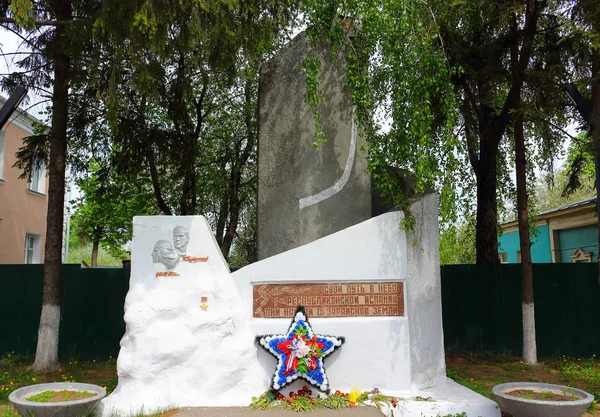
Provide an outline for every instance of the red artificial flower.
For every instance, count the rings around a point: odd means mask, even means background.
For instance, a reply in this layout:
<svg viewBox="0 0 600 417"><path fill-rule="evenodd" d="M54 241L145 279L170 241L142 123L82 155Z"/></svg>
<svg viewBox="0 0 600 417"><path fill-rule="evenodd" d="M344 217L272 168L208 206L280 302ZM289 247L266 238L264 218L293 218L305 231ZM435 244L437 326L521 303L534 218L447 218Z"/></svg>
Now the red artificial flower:
<svg viewBox="0 0 600 417"><path fill-rule="evenodd" d="M290 346L292 345L293 341L297 339L297 337L295 334L292 339L286 340L283 342L279 342L277 347L285 353L288 354L290 353Z"/></svg>
<svg viewBox="0 0 600 417"><path fill-rule="evenodd" d="M325 345L321 342L318 342L318 338L315 336L313 336L312 340L306 342L312 348L317 349L320 351L324 346Z"/></svg>
<svg viewBox="0 0 600 417"><path fill-rule="evenodd" d="M294 358L291 365L290 370L293 371L297 370L298 366L298 359Z"/></svg>

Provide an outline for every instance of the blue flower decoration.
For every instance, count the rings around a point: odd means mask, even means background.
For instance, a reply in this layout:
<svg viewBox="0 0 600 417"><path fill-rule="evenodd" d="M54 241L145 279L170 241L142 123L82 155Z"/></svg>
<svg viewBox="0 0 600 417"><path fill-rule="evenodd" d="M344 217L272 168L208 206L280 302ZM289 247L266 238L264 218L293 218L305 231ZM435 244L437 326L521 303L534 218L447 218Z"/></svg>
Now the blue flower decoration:
<svg viewBox="0 0 600 417"><path fill-rule="evenodd" d="M276 357L278 362L271 385L272 389L278 390L300 377L304 379L325 393L329 393L329 384L323 364L323 359L330 354L344 342L344 338L331 336L315 335L312 330L303 307L299 305L287 333L283 335L274 335L258 336L257 341L260 345Z"/></svg>

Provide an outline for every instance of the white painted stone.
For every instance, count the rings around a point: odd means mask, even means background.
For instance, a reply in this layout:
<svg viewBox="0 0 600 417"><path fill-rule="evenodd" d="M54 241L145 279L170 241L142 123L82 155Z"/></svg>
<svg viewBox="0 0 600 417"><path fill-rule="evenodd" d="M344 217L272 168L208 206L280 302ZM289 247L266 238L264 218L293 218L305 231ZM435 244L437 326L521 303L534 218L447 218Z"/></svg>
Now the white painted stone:
<svg viewBox="0 0 600 417"><path fill-rule="evenodd" d="M445 384L446 378L445 355L444 348L442 318L440 265L439 258L438 209L437 194L430 193L425 195L411 204L411 209L416 221L415 228L407 235L407 291L406 304L409 323L411 366L411 383L413 391Z"/></svg>
<svg viewBox="0 0 600 417"><path fill-rule="evenodd" d="M252 316L252 288L254 284L301 283L311 282L324 283L364 281L402 281L405 286L405 305L410 285L407 281L407 235L399 228L402 212L390 212L348 228L305 245L263 260L236 271L232 275L244 302L246 315ZM314 333L345 337L346 341L342 347L325 360L325 368L332 390L349 390L356 386L366 389L377 387L384 392L405 395L411 392L411 350L409 330L410 315L403 317L379 317L309 318ZM251 324L254 334L258 335L283 333L288 327L291 319L272 319L252 318ZM259 358L266 372L274 372L276 360L265 351L259 351ZM297 389L302 386L302 382L294 382L289 389ZM416 350L422 346L411 346Z"/></svg>
<svg viewBox="0 0 600 417"><path fill-rule="evenodd" d="M448 378L442 384L436 387L422 390L415 392L412 396L401 398L397 407L392 409L387 406L382 407L383 414L388 417L434 417L452 415L466 412L467 417L500 417L501 413L497 403L459 384Z"/></svg>
<svg viewBox="0 0 600 417"><path fill-rule="evenodd" d="M394 410L395 416L433 416L466 411L468 416L499 417L497 404L446 378L442 331L437 220L437 201L435 195L427 195L411 205L417 221L415 230L408 235L399 228L402 212L389 212L303 246L266 259L230 274L206 221L201 217L135 217L131 280L125 307L126 330L117 364L120 382L114 393L103 401L102 415L108 416L115 412L123 416L173 407L214 406L244 406L267 389L276 366L276 358L254 343L255 335L280 334L288 329L291 318L273 319L252 319L253 285L271 283L326 283L372 281L401 281L404 286L405 317L382 317L308 318L315 333L346 337L346 343L326 358L324 364L331 389L347 391L355 387L366 389L379 388L382 392L404 398L400 406ZM184 253L193 257L209 257L208 262L189 263L182 260L173 268L151 260L156 241L167 240L161 244L169 249L174 226L183 226L190 230L190 241ZM283 392L296 391L306 382L294 381ZM207 297L208 310L201 309L201 297ZM170 273L180 275L156 277L157 273ZM434 401L417 401L418 397L431 397Z"/></svg>
<svg viewBox="0 0 600 417"><path fill-rule="evenodd" d="M328 283L366 281L399 281L404 283L405 317L309 318L314 332L345 337L346 341L342 347L325 360L325 367L332 390L348 391L355 387L369 390L376 387L386 394L404 398L400 406L394 410L395 416L433 416L466 412L469 417L500 417L500 412L496 403L446 378L443 339L437 217L437 198L435 194L428 194L413 202L411 207L416 220L415 229L407 235L400 227L402 212L390 212L358 224L305 245L257 262L233 273L234 279L245 305L245 314L252 316L253 285L262 284L305 283L313 282ZM260 335L283 332L289 326L289 319L273 319L251 318L253 334ZM277 361L265 351L259 351L259 359L266 372L273 372ZM297 391L304 383L296 381L287 389ZM433 402L414 400L418 397L432 397Z"/></svg>
<svg viewBox="0 0 600 417"><path fill-rule="evenodd" d="M254 338L244 314L239 294L206 220L200 216L168 217L134 217L134 234L132 244L132 266L129 291L125 303L126 332L122 340L117 365L119 380L117 389L102 402L104 416L117 412L121 416L171 407L198 406L240 406L249 404L252 396L259 395L268 388L270 377L258 363ZM208 256L208 262L186 263L182 258L173 269L168 269L163 263L153 262L152 254L156 242L160 240L173 240L173 230L177 225L188 228L190 238L186 251L186 255L198 258ZM201 308L201 297L207 297L207 310ZM179 276L155 276L165 272L175 273Z"/></svg>

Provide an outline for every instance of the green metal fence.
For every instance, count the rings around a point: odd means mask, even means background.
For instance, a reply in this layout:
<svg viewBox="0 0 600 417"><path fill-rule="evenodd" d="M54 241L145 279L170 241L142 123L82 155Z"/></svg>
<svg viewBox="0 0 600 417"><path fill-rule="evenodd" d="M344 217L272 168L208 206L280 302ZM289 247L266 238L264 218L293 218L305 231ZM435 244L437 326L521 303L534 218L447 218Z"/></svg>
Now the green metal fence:
<svg viewBox="0 0 600 417"><path fill-rule="evenodd" d="M447 351L470 351L485 350L520 354L522 349L520 265L466 265L442 266L442 297L445 347ZM600 356L600 291L597 264L534 264L534 285L538 352L540 356L557 356L564 355L580 357ZM129 269L81 269L79 265L62 265L62 306L59 354L62 358L78 356L85 359L104 359L118 354L120 340L124 333L123 308L129 282ZM33 355L35 351L42 298L43 265L0 265L0 353L11 352Z"/></svg>
<svg viewBox="0 0 600 417"><path fill-rule="evenodd" d="M467 351L488 350L521 355L522 349L521 291L520 264L507 265L459 265L442 267L442 296L445 346L447 351ZM533 264L536 331L538 355L545 357L556 356L590 357L594 354L600 357L600 286L598 282L598 265L593 264Z"/></svg>
<svg viewBox="0 0 600 417"><path fill-rule="evenodd" d="M124 333L123 309L125 297L129 284L129 269L114 268L108 269L83 269L78 265L62 265L62 303L59 353L60 357L107 358L118 354L120 340ZM0 265L0 353L11 352L34 355L36 347L38 328L41 310L43 265Z"/></svg>

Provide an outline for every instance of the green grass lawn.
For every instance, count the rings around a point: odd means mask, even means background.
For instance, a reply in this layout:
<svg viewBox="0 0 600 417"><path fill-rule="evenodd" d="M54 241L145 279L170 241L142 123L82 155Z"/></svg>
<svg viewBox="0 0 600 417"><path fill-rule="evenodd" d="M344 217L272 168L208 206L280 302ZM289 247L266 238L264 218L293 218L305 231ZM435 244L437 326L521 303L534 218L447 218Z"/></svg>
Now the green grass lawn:
<svg viewBox="0 0 600 417"><path fill-rule="evenodd" d="M450 353L446 354L447 375L459 383L495 401L492 391L493 386L507 382L519 382L523 381L549 383L564 385L585 390L594 396L595 400L585 416L600 417L600 409L597 405L600 400L600 362L595 357L589 358L578 358L540 359L538 366L533 366L522 363L520 357L485 352L481 353Z"/></svg>
<svg viewBox="0 0 600 417"><path fill-rule="evenodd" d="M560 384L582 389L594 395L597 403L600 398L600 362L595 358L566 358L541 360L539 366L531 366L521 363L519 357L489 353L450 353L446 355L447 375L457 382L489 398L494 399L491 391L493 386L505 382L531 381ZM9 405L8 396L12 391L23 386L39 383L68 381L90 383L104 387L109 394L117 387L116 362L114 358L104 361L83 361L75 358L64 361L58 371L43 375L37 374L30 368L33 362L33 357L25 357L8 353L0 357L0 417L17 417L16 412ZM594 404L586 416L600 417L600 408ZM152 415L152 417L167 417L174 412L172 411ZM361 387L367 390L374 387Z"/></svg>
<svg viewBox="0 0 600 417"><path fill-rule="evenodd" d="M30 368L33 362L33 358L15 355L12 353L8 353L0 358L0 404L8 404L8 395L14 390L23 386L51 382L83 382L92 383L104 387L108 392L112 392L116 386L117 382L116 367L116 360L112 358L107 361L81 361L77 359L70 359L63 362L61 367L58 371L42 375L37 374Z"/></svg>

